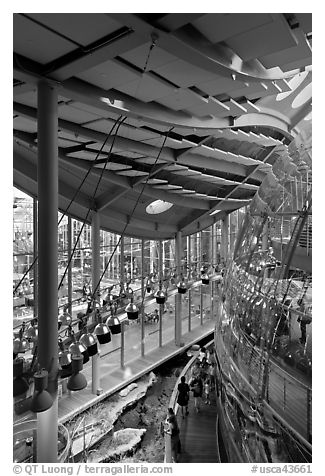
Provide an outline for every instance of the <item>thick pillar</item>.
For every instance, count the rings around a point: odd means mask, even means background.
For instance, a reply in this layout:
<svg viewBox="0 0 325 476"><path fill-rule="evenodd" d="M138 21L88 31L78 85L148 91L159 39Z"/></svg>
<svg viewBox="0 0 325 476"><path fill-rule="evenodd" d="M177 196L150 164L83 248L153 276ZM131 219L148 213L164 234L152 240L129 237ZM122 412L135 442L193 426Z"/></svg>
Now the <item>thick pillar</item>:
<svg viewBox="0 0 325 476"><path fill-rule="evenodd" d="M57 104L57 90L45 81L40 81L38 85L38 111L37 115L38 129L38 161L37 170L38 192L38 265L39 269L38 290L38 359L40 367L50 371L48 388L54 399L51 408L44 412L37 414L37 462L53 463L57 462L58 416L57 382L58 364L58 254L57 237L58 231L57 227L58 219L58 143L57 139L58 127Z"/></svg>
<svg viewBox="0 0 325 476"><path fill-rule="evenodd" d="M92 215L91 230L92 254L92 284L93 296L94 300L100 302L100 284L101 272L100 249L100 217L99 213L94 211ZM99 367L100 359L97 353L96 355L92 356L92 392L95 396L100 386L100 374Z"/></svg>
<svg viewBox="0 0 325 476"><path fill-rule="evenodd" d="M68 267L68 311L72 316L72 298L73 300L72 293L72 270L73 260L71 260ZM72 220L70 216L68 216L67 233L67 256L70 257L72 252Z"/></svg>
<svg viewBox="0 0 325 476"><path fill-rule="evenodd" d="M222 220L221 235L221 257L223 260L225 264L228 258L228 252L229 232L229 218L227 214Z"/></svg>
<svg viewBox="0 0 325 476"><path fill-rule="evenodd" d="M38 222L37 203L37 199L34 198L33 201L33 260L34 264L33 271L33 301L34 299L33 313L34 317L38 317L38 262L36 258L38 254Z"/></svg>
<svg viewBox="0 0 325 476"><path fill-rule="evenodd" d="M158 269L159 285L160 287L160 282L162 283L163 278L162 265L162 241L160 240L158 244ZM164 304L159 304L159 347L162 347L162 322L163 314Z"/></svg>
<svg viewBox="0 0 325 476"><path fill-rule="evenodd" d="M191 280L191 236L187 236L187 262L189 277ZM191 332L191 289L189 289L188 292L188 331Z"/></svg>
<svg viewBox="0 0 325 476"><path fill-rule="evenodd" d="M145 242L143 238L141 241L141 304L142 302L141 311L141 315L140 320L141 318L141 356L143 357L145 353L145 338L144 317L144 299L146 290L145 287L145 277L144 262Z"/></svg>
<svg viewBox="0 0 325 476"><path fill-rule="evenodd" d="M181 299L182 295L178 292L175 297L175 344L180 347L181 341L181 333L182 329L181 327L182 321L181 323L182 315L181 317L182 309L182 303ZM180 280L182 271L181 267L182 245L182 234L179 230L176 235L175 249L176 269L177 279Z"/></svg>

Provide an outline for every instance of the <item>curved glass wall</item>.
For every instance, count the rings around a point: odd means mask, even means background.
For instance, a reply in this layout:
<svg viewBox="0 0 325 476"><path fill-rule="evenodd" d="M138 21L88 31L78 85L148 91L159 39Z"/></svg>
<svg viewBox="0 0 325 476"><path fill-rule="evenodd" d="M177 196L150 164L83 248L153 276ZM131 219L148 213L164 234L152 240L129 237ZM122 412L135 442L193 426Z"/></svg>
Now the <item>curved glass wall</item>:
<svg viewBox="0 0 325 476"><path fill-rule="evenodd" d="M302 462L311 460L311 402L312 346L312 206L311 125L307 126L301 135L287 147L276 148L271 157L271 169L255 196L247 212L235 246L233 259L229 264L224 280L222 297L219 307L219 320L215 337L223 400L226 410L226 427L236 436L240 452L244 451L246 461L265 461ZM285 441L285 445L278 445L280 435Z"/></svg>

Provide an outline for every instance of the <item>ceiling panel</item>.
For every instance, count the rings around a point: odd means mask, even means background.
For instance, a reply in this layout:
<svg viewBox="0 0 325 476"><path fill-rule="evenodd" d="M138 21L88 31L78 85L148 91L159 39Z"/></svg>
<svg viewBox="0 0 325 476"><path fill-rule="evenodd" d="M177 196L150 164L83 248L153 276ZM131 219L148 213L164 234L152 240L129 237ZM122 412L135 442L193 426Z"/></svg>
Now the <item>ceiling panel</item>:
<svg viewBox="0 0 325 476"><path fill-rule="evenodd" d="M179 88L177 91L164 98L160 98L156 101L162 104L175 110L187 109L191 106L196 106L200 107L203 105L209 104L208 103L207 99L204 98L191 90Z"/></svg>
<svg viewBox="0 0 325 476"><path fill-rule="evenodd" d="M246 13L248 14L236 13L214 14L209 13L194 21L193 24L201 33L213 43L215 43L226 40L226 39L262 25L272 22L272 16L266 13Z"/></svg>
<svg viewBox="0 0 325 476"><path fill-rule="evenodd" d="M137 66L139 68L143 70L145 66L148 56L149 55L149 59L147 65L146 71L153 70L170 62L177 60L177 57L174 56L157 46L155 46L150 52L150 56L149 54L149 50L152 44L151 42L147 42L135 48L128 51L128 52L121 55L122 58Z"/></svg>
<svg viewBox="0 0 325 476"><path fill-rule="evenodd" d="M89 160L106 159L108 155L104 154L100 154L87 150L80 150L82 151L77 151L69 153L67 153L67 157L71 157Z"/></svg>
<svg viewBox="0 0 325 476"><path fill-rule="evenodd" d="M274 53L285 48L293 47L297 44L286 21L280 13L273 15L275 21L250 30L229 39L227 41L228 46L241 57L243 61L248 61L252 59Z"/></svg>
<svg viewBox="0 0 325 476"><path fill-rule="evenodd" d="M119 175L132 177L145 176L149 174L143 171L134 170L132 169L133 170L128 170L117 172L118 176Z"/></svg>
<svg viewBox="0 0 325 476"><path fill-rule="evenodd" d="M225 102L224 104L229 108L229 112L219 113L220 118L221 117L230 116L238 116L248 112L247 111L244 106L236 102L234 99L230 98L230 100Z"/></svg>
<svg viewBox="0 0 325 476"><path fill-rule="evenodd" d="M221 94L226 93L235 89L244 88L246 83L237 80L235 81L230 78L226 78L219 76L214 79L206 82L201 82L196 84L197 88L198 88L207 94L213 96Z"/></svg>
<svg viewBox="0 0 325 476"><path fill-rule="evenodd" d="M63 104L65 105L59 105L58 108L58 115L60 119L62 119L79 124L83 124L98 119L98 116L91 113L87 112L84 110L77 109L72 106Z"/></svg>
<svg viewBox="0 0 325 476"><path fill-rule="evenodd" d="M77 78L81 79L101 88L104 90L108 90L129 82L139 80L141 77L141 73L130 67L114 59L112 59L107 61L76 75Z"/></svg>
<svg viewBox="0 0 325 476"><path fill-rule="evenodd" d="M13 40L13 48L14 52L31 59L39 63L44 64L48 63L76 49L75 45L61 37L19 14L13 14L13 28L15 32Z"/></svg>
<svg viewBox="0 0 325 476"><path fill-rule="evenodd" d="M182 60L175 60L177 61L170 62L165 65L155 68L155 72L167 79L176 85L183 87L187 87L196 85L197 83L201 83L210 81L218 76L210 72L204 70Z"/></svg>
<svg viewBox="0 0 325 476"><path fill-rule="evenodd" d="M145 102L148 102L168 95L174 93L175 88L165 81L161 79L149 72L150 73L143 73L141 77L134 81L129 82L125 84L121 84L116 86L118 90Z"/></svg>
<svg viewBox="0 0 325 476"><path fill-rule="evenodd" d="M36 133L37 131L37 122L20 116L13 118L13 128L22 131L32 133Z"/></svg>
<svg viewBox="0 0 325 476"><path fill-rule="evenodd" d="M70 39L84 46L110 34L122 26L120 23L106 15L94 13L28 13L28 17L33 18L39 22L49 27Z"/></svg>
<svg viewBox="0 0 325 476"><path fill-rule="evenodd" d="M201 104L197 104L187 109L189 112L195 116L199 116L212 115L216 117L221 116L229 115L231 109L225 104L210 96L207 100L208 101Z"/></svg>

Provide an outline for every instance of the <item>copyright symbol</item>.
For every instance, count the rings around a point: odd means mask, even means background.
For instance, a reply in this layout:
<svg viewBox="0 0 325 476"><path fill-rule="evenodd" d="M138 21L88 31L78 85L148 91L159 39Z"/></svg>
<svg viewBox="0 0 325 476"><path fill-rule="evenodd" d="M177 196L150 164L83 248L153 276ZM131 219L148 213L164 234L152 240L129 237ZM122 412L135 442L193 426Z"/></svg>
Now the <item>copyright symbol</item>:
<svg viewBox="0 0 325 476"><path fill-rule="evenodd" d="M13 472L16 474L20 474L22 471L22 467L18 465L15 465L13 468Z"/></svg>

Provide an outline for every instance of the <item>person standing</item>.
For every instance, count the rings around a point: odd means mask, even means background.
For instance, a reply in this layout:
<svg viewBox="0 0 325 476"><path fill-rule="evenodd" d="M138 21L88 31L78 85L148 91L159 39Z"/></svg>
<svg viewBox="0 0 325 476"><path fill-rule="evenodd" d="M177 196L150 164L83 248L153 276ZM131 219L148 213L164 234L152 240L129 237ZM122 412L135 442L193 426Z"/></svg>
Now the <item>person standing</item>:
<svg viewBox="0 0 325 476"><path fill-rule="evenodd" d="M199 402L199 398L203 397L202 396L203 388L203 384L202 380L200 376L194 376L190 382L190 387L193 393L194 401L194 405L197 412L198 414L200 407Z"/></svg>
<svg viewBox="0 0 325 476"><path fill-rule="evenodd" d="M185 376L181 376L181 381L178 385L178 393L177 402L181 408L182 418L186 418L184 417L189 414L188 408L189 398L189 394L190 388L188 384L187 384L185 380ZM184 414L185 411L185 415Z"/></svg>
<svg viewBox="0 0 325 476"><path fill-rule="evenodd" d="M204 382L204 389L205 403L210 405L211 404L210 397L210 381L209 376L207 376Z"/></svg>
<svg viewBox="0 0 325 476"><path fill-rule="evenodd" d="M170 436L172 461L177 464L178 455L181 451L180 432L178 425L176 416L172 408L168 408L168 414L166 422L166 426L165 433Z"/></svg>

